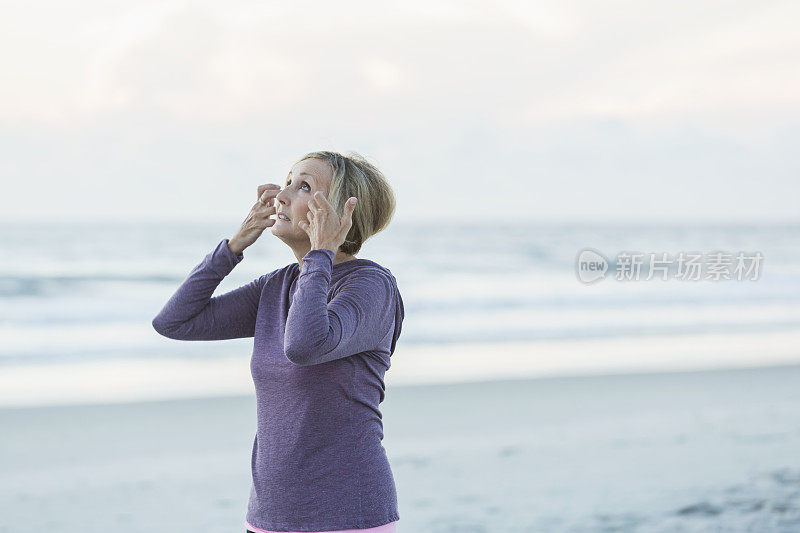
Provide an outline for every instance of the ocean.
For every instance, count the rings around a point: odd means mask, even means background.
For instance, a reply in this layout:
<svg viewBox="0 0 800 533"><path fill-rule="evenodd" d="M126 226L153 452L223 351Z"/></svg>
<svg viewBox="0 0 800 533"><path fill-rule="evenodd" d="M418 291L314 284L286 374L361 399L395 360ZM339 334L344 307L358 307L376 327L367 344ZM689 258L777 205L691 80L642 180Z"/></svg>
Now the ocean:
<svg viewBox="0 0 800 533"><path fill-rule="evenodd" d="M800 321L800 225L743 226L731 225L656 226L639 224L573 225L514 222L396 223L366 242L358 256L380 262L395 274L407 311L399 346L582 339L634 339L650 336L798 331ZM215 358L249 353L250 340L184 343L161 338L151 327L151 320L195 265L238 228L238 221L199 221L178 222L4 222L0 227L4 245L0 254L0 367L132 358ZM585 285L576 274L576 254L589 247L610 258L625 250L675 255L682 251L762 253L757 280L617 280L611 270L605 280ZM218 295L296 260L287 246L267 231L245 253L245 259L220 283Z"/></svg>

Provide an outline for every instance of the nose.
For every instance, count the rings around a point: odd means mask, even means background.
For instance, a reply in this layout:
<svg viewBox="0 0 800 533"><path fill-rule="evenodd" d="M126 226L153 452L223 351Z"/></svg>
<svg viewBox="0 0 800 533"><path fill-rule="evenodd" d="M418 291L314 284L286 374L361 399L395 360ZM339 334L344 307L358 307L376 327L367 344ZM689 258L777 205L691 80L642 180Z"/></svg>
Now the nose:
<svg viewBox="0 0 800 533"><path fill-rule="evenodd" d="M276 200L282 204L286 204L287 188L282 188L276 196Z"/></svg>

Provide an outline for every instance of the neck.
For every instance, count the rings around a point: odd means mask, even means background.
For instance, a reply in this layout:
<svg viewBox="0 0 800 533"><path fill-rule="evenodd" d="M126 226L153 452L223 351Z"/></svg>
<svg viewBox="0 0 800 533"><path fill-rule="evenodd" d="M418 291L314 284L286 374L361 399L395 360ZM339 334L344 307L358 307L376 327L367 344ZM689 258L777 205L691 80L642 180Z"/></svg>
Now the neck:
<svg viewBox="0 0 800 533"><path fill-rule="evenodd" d="M332 263L334 265L351 260L356 259L354 255L344 253L340 250L337 250ZM304 257L311 249L310 245L301 250L295 250L295 254L298 260L298 264L301 269L303 265L302 257Z"/></svg>

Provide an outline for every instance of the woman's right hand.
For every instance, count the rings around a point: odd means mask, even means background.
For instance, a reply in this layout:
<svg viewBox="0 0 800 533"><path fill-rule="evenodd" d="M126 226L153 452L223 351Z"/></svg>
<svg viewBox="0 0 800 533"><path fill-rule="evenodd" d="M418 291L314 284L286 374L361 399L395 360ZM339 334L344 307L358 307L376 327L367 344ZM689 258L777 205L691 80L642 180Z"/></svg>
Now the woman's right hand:
<svg viewBox="0 0 800 533"><path fill-rule="evenodd" d="M269 183L270 184L259 185L257 190L258 200L252 207L249 213L239 229L234 236L229 239L228 246L231 251L236 255L240 255L244 249L253 244L261 235L265 229L275 224L275 219L268 218L276 213L276 208L274 204L275 198L281 189L280 185Z"/></svg>

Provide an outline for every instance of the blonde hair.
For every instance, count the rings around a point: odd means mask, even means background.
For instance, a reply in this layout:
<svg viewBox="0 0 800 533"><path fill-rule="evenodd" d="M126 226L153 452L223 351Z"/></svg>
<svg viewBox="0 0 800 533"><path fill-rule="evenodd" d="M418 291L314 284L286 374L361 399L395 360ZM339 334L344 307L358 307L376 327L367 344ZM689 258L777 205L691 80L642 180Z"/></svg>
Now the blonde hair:
<svg viewBox="0 0 800 533"><path fill-rule="evenodd" d="M367 239L385 229L393 217L396 205L395 195L386 177L371 163L358 153L350 152L346 155L329 151L316 151L307 154L295 162L296 164L303 160L313 158L325 161L332 167L333 175L327 199L333 206L337 214L341 217L344 211L345 204L350 197L357 197L357 202L352 217L352 225L343 244L338 248L344 253L351 255L358 253L362 245Z"/></svg>

